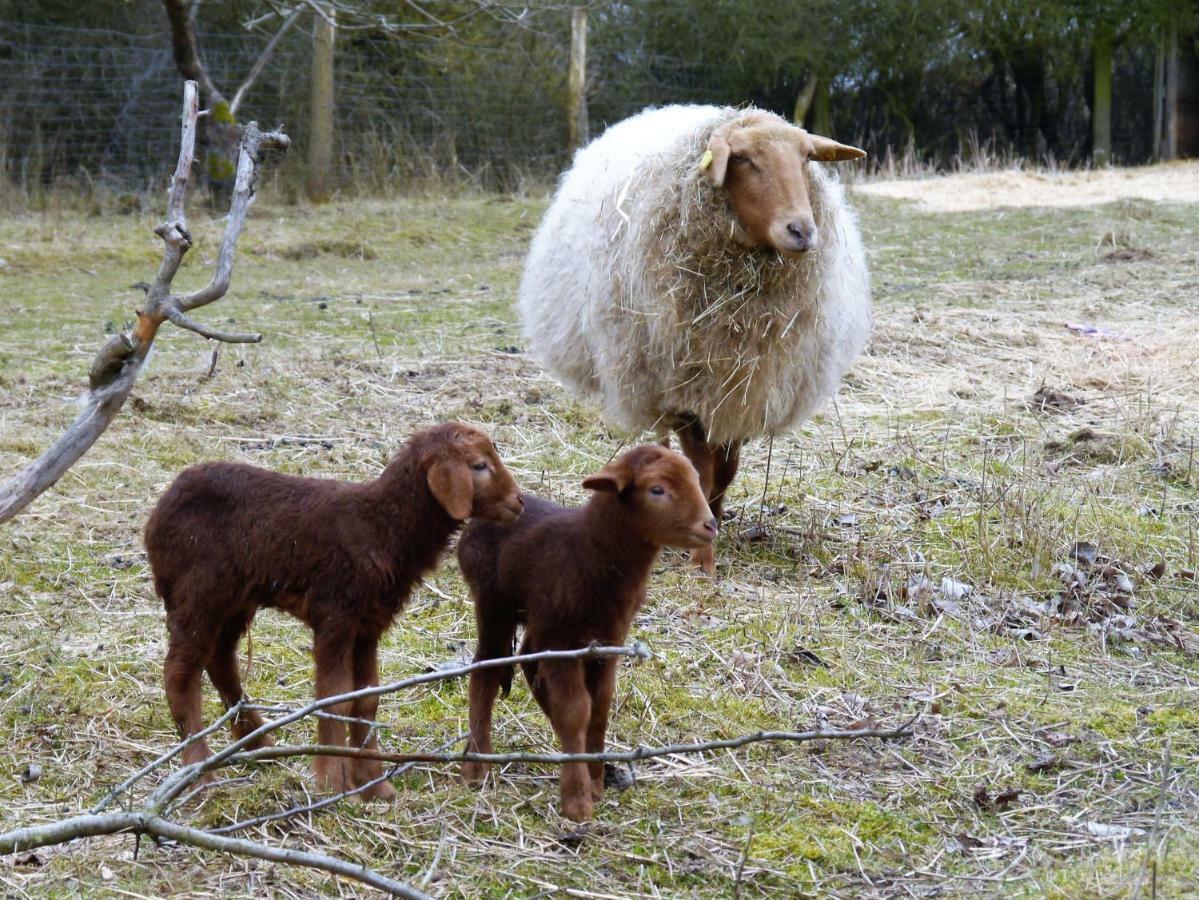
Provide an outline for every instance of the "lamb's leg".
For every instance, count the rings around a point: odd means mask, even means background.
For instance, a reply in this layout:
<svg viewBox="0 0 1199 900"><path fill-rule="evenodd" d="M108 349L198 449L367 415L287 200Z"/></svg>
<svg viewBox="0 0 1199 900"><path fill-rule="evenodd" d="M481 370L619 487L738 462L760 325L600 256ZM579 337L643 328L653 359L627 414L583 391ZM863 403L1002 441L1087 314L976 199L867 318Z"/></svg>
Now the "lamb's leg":
<svg viewBox="0 0 1199 900"><path fill-rule="evenodd" d="M717 457L720 451L708 443L706 432L702 424L696 418L691 418L676 428L683 453L697 470L702 490L707 498L719 525L720 519L719 513L720 501L714 499L714 488L718 466ZM713 547L710 545L692 550L691 563L710 575L715 573L715 560ZM723 488L719 494L723 498Z"/></svg>
<svg viewBox="0 0 1199 900"><path fill-rule="evenodd" d="M209 648L198 644L193 639L172 633L164 665L164 685L171 714L181 738L185 740L203 729L201 682L205 659ZM189 765L205 759L212 754L205 739L200 739L189 745L183 752L181 760L184 765ZM202 781L212 781L212 776L207 776Z"/></svg>
<svg viewBox="0 0 1199 900"><path fill-rule="evenodd" d="M353 647L353 672L354 690L378 685L378 637L359 636ZM359 786L383 776L383 763L377 760L353 760L350 765L355 786ZM353 722L349 726L351 746L372 750L378 748L377 731L362 722ZM377 716L379 701L378 695L359 699L354 702L352 716L358 719L374 722ZM399 795L389 781L383 780L359 794L364 799L392 801Z"/></svg>
<svg viewBox="0 0 1199 900"><path fill-rule="evenodd" d="M591 699L590 717L586 734L586 753L600 753L604 751L606 733L615 687L617 664L615 658L587 663L588 687ZM602 797L604 789L604 762L593 762L588 764L591 784L591 796L597 803Z"/></svg>
<svg viewBox="0 0 1199 900"><path fill-rule="evenodd" d="M223 625L206 668L210 678L221 697L226 709L231 708L244 698L237 656L238 644L252 617L239 616ZM234 737L239 739L255 730L263 724L263 719L256 710L242 710L231 725ZM266 735L246 746L250 749L273 745L271 738Z"/></svg>
<svg viewBox="0 0 1199 900"><path fill-rule="evenodd" d="M584 681L582 663L575 660L541 660L539 664L538 676L535 683L534 695L549 718L564 753L585 753L587 731L591 716L591 698ZM565 817L578 822L589 821L593 813L590 772L586 763L567 763L562 766L560 777L561 811Z"/></svg>
<svg viewBox="0 0 1199 900"><path fill-rule="evenodd" d="M354 634L344 629L323 629L318 625L314 628L315 694L318 699L349 692L353 686L352 657ZM317 755L314 760L314 771L319 788L332 793L341 793L353 787L352 761L344 757ZM323 745L343 747L347 745L347 730L344 721L320 717L317 722L318 742ZM348 716L353 715L353 703L346 702L327 707L324 711L335 715Z"/></svg>
<svg viewBox="0 0 1199 900"><path fill-rule="evenodd" d="M469 737L466 747L466 752L492 753L491 733L494 703L501 688L506 684L510 685L513 673L512 667L473 670L469 679ZM474 658L474 662L511 655L515 625L491 623L479 621L479 645ZM488 763L468 761L462 765L462 775L465 780L474 784L481 783L485 779L488 769Z"/></svg>

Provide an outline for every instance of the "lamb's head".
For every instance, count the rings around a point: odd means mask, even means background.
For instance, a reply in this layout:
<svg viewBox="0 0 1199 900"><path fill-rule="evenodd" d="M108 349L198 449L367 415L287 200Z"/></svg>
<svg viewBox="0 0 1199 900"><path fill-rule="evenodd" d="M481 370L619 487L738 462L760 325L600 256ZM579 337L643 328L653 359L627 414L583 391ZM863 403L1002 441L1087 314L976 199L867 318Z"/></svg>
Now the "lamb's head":
<svg viewBox="0 0 1199 900"><path fill-rule="evenodd" d="M737 225L732 238L745 247L770 247L785 255L797 255L817 248L819 237L809 198L808 160L841 161L865 157L865 151L805 131L772 114L755 111L722 125L712 133L700 165L713 187L725 190Z"/></svg>
<svg viewBox="0 0 1199 900"><path fill-rule="evenodd" d="M626 452L583 481L583 487L598 494L613 497L625 514L623 526L650 544L692 549L710 545L717 537L719 524L713 515L695 469L685 456L655 444L637 447Z"/></svg>

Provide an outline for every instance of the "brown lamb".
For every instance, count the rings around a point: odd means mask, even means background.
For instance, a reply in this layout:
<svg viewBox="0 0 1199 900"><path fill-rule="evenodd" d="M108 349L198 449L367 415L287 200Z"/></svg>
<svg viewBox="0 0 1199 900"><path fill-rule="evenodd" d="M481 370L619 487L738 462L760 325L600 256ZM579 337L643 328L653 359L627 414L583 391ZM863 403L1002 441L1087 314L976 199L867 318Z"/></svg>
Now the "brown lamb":
<svg viewBox="0 0 1199 900"><path fill-rule="evenodd" d="M187 468L164 493L146 524L145 542L156 588L166 607L169 644L164 669L165 688L172 715L184 739L202 729L201 680L205 669L228 709L243 698L236 650L259 608L275 606L312 627L317 699L378 684L377 645L419 579L434 568L465 518L511 523L523 508L518 487L483 431L451 422L418 433L407 442L377 480L357 484L290 476L238 463L208 463ZM318 785L332 792L345 791L382 777L381 762L317 755L314 765ZM375 719L378 697L336 705L326 712L359 720L349 725L350 746L375 748L375 733L366 723ZM317 729L321 745L347 746L346 722L320 717ZM257 711L244 710L235 719L231 728L238 739L264 724ZM184 750L183 763L199 762L211 753L202 739ZM365 798L392 799L396 791L384 780L362 793ZM265 736L255 746L271 743Z"/></svg>
<svg viewBox="0 0 1199 900"><path fill-rule="evenodd" d="M646 581L662 547L698 548L710 545L719 531L696 471L684 456L653 444L632 449L582 482L594 494L584 507L570 509L526 494L524 515L514 523L498 524L476 521L467 527L459 542L458 559L474 598L478 637L476 661L510 655L518 625L525 626L521 653L623 643L646 594ZM615 683L616 658L528 662L522 667L535 698L551 722L564 752L602 752ZM510 667L473 671L469 686L469 752L491 753L492 711L498 692L509 690L514 670ZM603 790L603 763L563 765L560 778L561 812L574 821L588 821ZM467 781L482 782L488 769L485 763L467 762L462 769Z"/></svg>

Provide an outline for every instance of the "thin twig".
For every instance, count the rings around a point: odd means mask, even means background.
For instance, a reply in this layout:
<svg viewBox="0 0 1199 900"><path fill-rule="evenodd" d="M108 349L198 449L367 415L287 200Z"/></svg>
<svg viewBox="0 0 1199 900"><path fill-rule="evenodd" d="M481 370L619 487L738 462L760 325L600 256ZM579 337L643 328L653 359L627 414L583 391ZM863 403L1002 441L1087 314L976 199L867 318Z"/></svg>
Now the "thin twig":
<svg viewBox="0 0 1199 900"><path fill-rule="evenodd" d="M1135 883L1130 893L1130 900L1138 900L1144 879L1147 873L1151 859L1155 854L1154 846L1159 828L1168 791L1171 766L1171 737L1166 737L1163 755L1163 768L1161 786L1152 824L1146 845L1144 857Z"/></svg>
<svg viewBox="0 0 1199 900"><path fill-rule="evenodd" d="M820 729L801 732L775 731L761 731L739 737L652 747L639 746L635 750L573 753L547 753L405 752L393 752L326 745L280 745L235 753L222 760L222 766L298 756L335 756L394 763L421 762L436 763L481 762L500 764L517 762L559 765L576 762L599 762L630 763L659 757L738 748L757 743L770 742L807 742L819 740L851 740L869 738L888 740L906 735L922 714L917 714L893 729L868 728L845 730Z"/></svg>
<svg viewBox="0 0 1199 900"><path fill-rule="evenodd" d="M148 800L151 808L157 810L186 790L188 786L208 772L223 766L229 758L271 732L323 709L359 699L391 693L418 685L454 678L482 669L511 666L518 663L554 659L581 659L624 656L640 659L650 659L649 648L636 641L632 647L602 647L594 646L573 650L558 650L484 660L451 669L424 673L384 685L365 688L320 699L285 716L265 723L209 758L184 767L163 782Z"/></svg>
<svg viewBox="0 0 1199 900"><path fill-rule="evenodd" d="M391 779L415 767L418 763L408 762L393 767L380 776L354 788L305 805L262 815L251 819L243 820L208 830L214 834L226 834L274 821L321 810L365 791L377 784ZM439 751L465 739L467 735L463 734L439 745Z"/></svg>
<svg viewBox="0 0 1199 900"><path fill-rule="evenodd" d="M245 707L244 700L231 707L210 725L204 729L191 735L134 773L118 786L114 788L98 803L91 809L91 813L96 814L103 812L118 796L125 792L143 778L184 751L188 747L217 730L230 720L238 715Z"/></svg>

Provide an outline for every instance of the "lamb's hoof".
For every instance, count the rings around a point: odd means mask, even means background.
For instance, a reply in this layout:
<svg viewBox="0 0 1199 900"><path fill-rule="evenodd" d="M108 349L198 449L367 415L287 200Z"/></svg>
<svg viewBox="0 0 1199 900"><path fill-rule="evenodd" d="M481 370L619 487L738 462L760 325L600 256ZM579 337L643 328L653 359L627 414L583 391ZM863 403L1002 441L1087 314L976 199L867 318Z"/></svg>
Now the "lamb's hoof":
<svg viewBox="0 0 1199 900"><path fill-rule="evenodd" d="M265 734L245 745L245 750L255 750L276 746L273 739L269 734ZM234 735L239 739L245 735ZM245 734L251 733L253 729L245 732Z"/></svg>
<svg viewBox="0 0 1199 900"><path fill-rule="evenodd" d="M593 816L593 802L589 791L583 794L570 796L562 799L562 813L564 817L572 821L581 823L590 821Z"/></svg>
<svg viewBox="0 0 1199 900"><path fill-rule="evenodd" d="M328 795L334 795L346 793L353 788L349 773L349 763L335 757L324 757L318 756L314 761L314 768L315 780L319 791Z"/></svg>
<svg viewBox="0 0 1199 900"><path fill-rule="evenodd" d="M711 576L715 575L716 567L714 551L713 547L709 545L691 550L690 562L693 566L699 568L707 575Z"/></svg>
<svg viewBox="0 0 1199 900"><path fill-rule="evenodd" d="M469 761L462 764L461 773L463 778L467 783L477 787L482 785L486 778L489 766L485 763L473 761Z"/></svg>
<svg viewBox="0 0 1199 900"><path fill-rule="evenodd" d="M359 795L363 801L379 801L387 803L393 802L398 799L398 793L392 784L388 781L381 781L362 791Z"/></svg>

